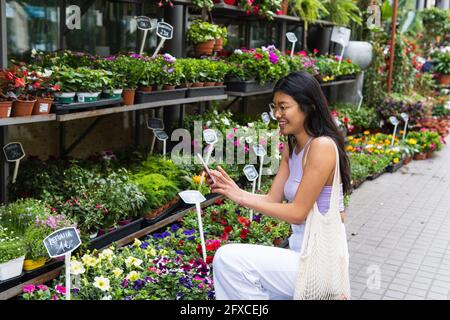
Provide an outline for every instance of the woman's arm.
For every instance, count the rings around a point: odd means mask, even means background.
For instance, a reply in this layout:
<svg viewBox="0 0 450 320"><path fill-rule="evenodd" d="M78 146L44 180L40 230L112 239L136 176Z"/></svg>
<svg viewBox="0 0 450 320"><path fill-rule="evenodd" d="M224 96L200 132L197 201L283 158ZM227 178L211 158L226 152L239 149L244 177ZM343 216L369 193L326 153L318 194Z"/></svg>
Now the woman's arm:
<svg viewBox="0 0 450 320"><path fill-rule="evenodd" d="M320 194L329 176L334 169L336 158L333 142L326 138L317 138L312 141L310 146L309 155L305 165L303 176L295 197L292 203L257 202L255 197L248 196L248 193L238 188L233 188L231 180L223 170L219 171L215 170L210 171L216 179L217 183L212 186L212 192L216 192L224 195L234 201L243 206L272 217L280 219L293 224L301 224L306 218L314 203Z"/></svg>

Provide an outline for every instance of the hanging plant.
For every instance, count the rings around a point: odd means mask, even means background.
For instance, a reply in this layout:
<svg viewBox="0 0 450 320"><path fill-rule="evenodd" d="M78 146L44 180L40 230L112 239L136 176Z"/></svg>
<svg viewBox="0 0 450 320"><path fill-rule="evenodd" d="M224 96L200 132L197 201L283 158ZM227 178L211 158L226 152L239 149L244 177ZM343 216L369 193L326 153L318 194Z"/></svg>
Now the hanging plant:
<svg viewBox="0 0 450 320"><path fill-rule="evenodd" d="M328 15L329 13L326 7L318 0L293 0L292 5L295 13L304 21L308 23L312 22L318 19L323 15Z"/></svg>
<svg viewBox="0 0 450 320"><path fill-rule="evenodd" d="M329 0L325 5L326 9L330 12L329 19L330 21L338 25L345 26L349 26L351 22L361 25L362 23L361 12L357 5L355 0Z"/></svg>

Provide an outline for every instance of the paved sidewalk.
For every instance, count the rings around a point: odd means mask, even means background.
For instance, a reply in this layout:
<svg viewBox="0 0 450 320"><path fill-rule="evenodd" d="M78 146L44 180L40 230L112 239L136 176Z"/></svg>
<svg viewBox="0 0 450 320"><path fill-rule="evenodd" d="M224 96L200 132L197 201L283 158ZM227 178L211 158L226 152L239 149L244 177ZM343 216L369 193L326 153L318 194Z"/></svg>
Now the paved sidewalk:
<svg viewBox="0 0 450 320"><path fill-rule="evenodd" d="M450 299L450 136L447 136L447 143L440 152L435 153L432 158L422 161L413 161L394 173L386 173L373 181L367 181L351 195L351 200L347 213L346 226L350 255L350 271L352 291L352 299Z"/></svg>

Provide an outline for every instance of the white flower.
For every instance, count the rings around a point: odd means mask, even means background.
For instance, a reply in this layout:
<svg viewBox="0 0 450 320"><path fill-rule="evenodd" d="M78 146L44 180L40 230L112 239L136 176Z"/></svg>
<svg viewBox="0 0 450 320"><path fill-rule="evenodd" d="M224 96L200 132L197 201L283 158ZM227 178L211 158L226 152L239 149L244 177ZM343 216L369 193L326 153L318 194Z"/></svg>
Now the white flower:
<svg viewBox="0 0 450 320"><path fill-rule="evenodd" d="M250 137L246 137L245 140L248 144L252 144L253 142L253 141L252 137L248 136Z"/></svg>
<svg viewBox="0 0 450 320"><path fill-rule="evenodd" d="M211 126L211 121L207 121L206 125L209 127Z"/></svg>
<svg viewBox="0 0 450 320"><path fill-rule="evenodd" d="M47 78L51 76L53 72L53 71L48 69L44 69L43 77Z"/></svg>
<svg viewBox="0 0 450 320"><path fill-rule="evenodd" d="M133 266L137 267L141 264L142 264L143 261L134 257L130 256L131 257L128 257L125 261L126 266L128 267Z"/></svg>
<svg viewBox="0 0 450 320"><path fill-rule="evenodd" d="M230 125L230 121L226 118L222 118L221 120L223 124L227 125L228 127Z"/></svg>
<svg viewBox="0 0 450 320"><path fill-rule="evenodd" d="M138 247L143 243L138 239L136 237L133 244L133 246Z"/></svg>
<svg viewBox="0 0 450 320"><path fill-rule="evenodd" d="M243 54L242 50L238 49L235 49L234 52L234 54Z"/></svg>
<svg viewBox="0 0 450 320"><path fill-rule="evenodd" d="M111 261L114 255L114 252L110 249L106 249L102 251L99 255L99 256L101 259L105 259Z"/></svg>
<svg viewBox="0 0 450 320"><path fill-rule="evenodd" d="M86 266L94 267L97 263L98 262L96 258L91 256L87 254L86 254L81 258L83 262Z"/></svg>
<svg viewBox="0 0 450 320"><path fill-rule="evenodd" d="M254 123L252 122L250 123L248 123L248 127L252 128L254 125Z"/></svg>
<svg viewBox="0 0 450 320"><path fill-rule="evenodd" d="M31 52L31 57L34 57L37 53L36 49L34 47Z"/></svg>
<svg viewBox="0 0 450 320"><path fill-rule="evenodd" d="M95 277L94 280L94 287L96 287L103 291L108 291L110 288L110 282L108 278L102 277Z"/></svg>
<svg viewBox="0 0 450 320"><path fill-rule="evenodd" d="M112 300L112 297L109 295L102 297L101 300Z"/></svg>
<svg viewBox="0 0 450 320"><path fill-rule="evenodd" d="M85 267L84 269L83 263L77 260L73 260L75 261L71 261L70 269L70 273L73 275L79 275L84 273L85 271Z"/></svg>

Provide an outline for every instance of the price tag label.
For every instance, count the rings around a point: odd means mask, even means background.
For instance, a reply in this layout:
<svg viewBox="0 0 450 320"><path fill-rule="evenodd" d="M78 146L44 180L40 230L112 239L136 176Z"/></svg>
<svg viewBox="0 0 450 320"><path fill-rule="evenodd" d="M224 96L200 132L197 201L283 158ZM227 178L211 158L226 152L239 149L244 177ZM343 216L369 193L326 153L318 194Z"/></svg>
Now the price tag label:
<svg viewBox="0 0 450 320"><path fill-rule="evenodd" d="M136 16L136 21L138 29L145 30L150 30L155 28L155 21L145 16L138 16L137 18Z"/></svg>
<svg viewBox="0 0 450 320"><path fill-rule="evenodd" d="M157 27L157 35L162 38L165 39L172 39L173 33L173 28L170 24L163 22L158 22Z"/></svg>
<svg viewBox="0 0 450 320"><path fill-rule="evenodd" d="M157 139L163 141L168 139L168 136L166 132L162 130L155 130L154 133Z"/></svg>
<svg viewBox="0 0 450 320"><path fill-rule="evenodd" d="M262 120L265 124L269 124L271 120L270 117L270 116L267 112L263 112L261 116Z"/></svg>
<svg viewBox="0 0 450 320"><path fill-rule="evenodd" d="M214 129L205 129L203 132L203 137L206 143L209 144L213 144L217 143L218 139L217 135Z"/></svg>
<svg viewBox="0 0 450 320"><path fill-rule="evenodd" d="M206 199L199 191L195 190L187 190L179 193L180 198L186 203L189 204L202 203L200 202L206 201Z"/></svg>
<svg viewBox="0 0 450 320"><path fill-rule="evenodd" d="M160 130L164 129L164 124L162 120L163 119L157 118L152 118L148 120L147 125L149 129L156 130L160 129Z"/></svg>
<svg viewBox="0 0 450 320"><path fill-rule="evenodd" d="M409 115L405 113L401 113L400 117L401 115L401 118L405 121L403 122L407 122L409 119Z"/></svg>
<svg viewBox="0 0 450 320"><path fill-rule="evenodd" d="M391 116L390 118L389 116L389 122L390 120L391 124L395 126L396 125L400 122L398 120L395 116Z"/></svg>
<svg viewBox="0 0 450 320"><path fill-rule="evenodd" d="M73 251L81 245L81 241L77 232L74 227L69 227L58 230L54 232L48 236L43 240L45 247L50 257L54 258L62 256Z"/></svg>
<svg viewBox="0 0 450 320"><path fill-rule="evenodd" d="M12 162L20 160L24 158L25 157L25 153L21 143L17 142L11 142L4 146L3 150L7 161Z"/></svg>
<svg viewBox="0 0 450 320"><path fill-rule="evenodd" d="M246 165L243 170L246 177L249 181L255 181L258 177L258 173L254 165Z"/></svg>
<svg viewBox="0 0 450 320"><path fill-rule="evenodd" d="M264 147L262 145L258 144L258 145L253 146L253 149L256 155L260 157L264 156L266 155L266 151Z"/></svg>
<svg viewBox="0 0 450 320"><path fill-rule="evenodd" d="M298 40L295 34L291 32L287 32L286 35L287 38L289 42L297 42Z"/></svg>
<svg viewBox="0 0 450 320"><path fill-rule="evenodd" d="M344 27L333 27L331 39L331 41L341 44L344 48L345 47L347 46L350 39L351 31L352 30Z"/></svg>

